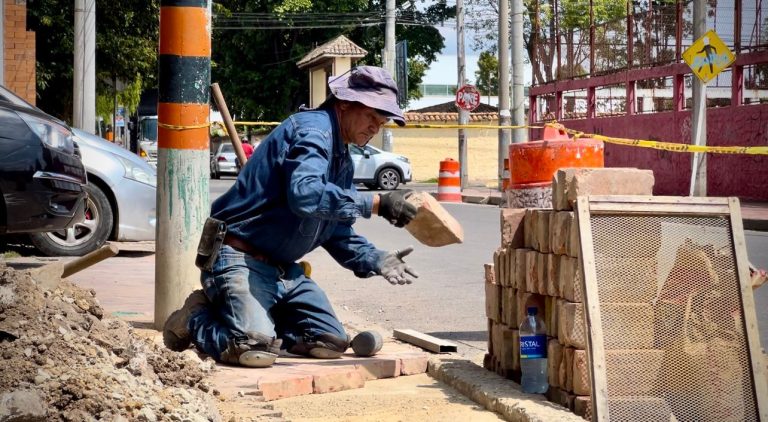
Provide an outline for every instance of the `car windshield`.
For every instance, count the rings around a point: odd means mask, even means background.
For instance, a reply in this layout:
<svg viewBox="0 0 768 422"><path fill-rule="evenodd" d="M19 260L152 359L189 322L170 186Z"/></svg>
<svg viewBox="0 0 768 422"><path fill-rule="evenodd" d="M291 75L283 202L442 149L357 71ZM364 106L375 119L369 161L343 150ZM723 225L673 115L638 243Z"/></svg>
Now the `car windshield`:
<svg viewBox="0 0 768 422"><path fill-rule="evenodd" d="M234 153L234 148L232 144L230 143L223 143L222 146L221 152L224 153Z"/></svg>
<svg viewBox="0 0 768 422"><path fill-rule="evenodd" d="M149 141L156 141L158 136L158 132L157 119L145 119L141 121L141 134L143 139Z"/></svg>

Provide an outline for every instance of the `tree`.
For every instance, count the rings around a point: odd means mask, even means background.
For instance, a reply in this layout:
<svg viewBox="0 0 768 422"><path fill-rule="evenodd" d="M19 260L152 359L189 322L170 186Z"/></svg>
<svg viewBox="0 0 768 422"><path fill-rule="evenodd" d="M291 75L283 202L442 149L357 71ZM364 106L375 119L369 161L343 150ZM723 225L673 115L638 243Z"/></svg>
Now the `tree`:
<svg viewBox="0 0 768 422"><path fill-rule="evenodd" d="M540 84L552 80L556 77L565 78L574 76L585 69L579 64L584 62L588 56L590 16L588 2L581 0L558 0L557 18L555 14L555 0L524 0L526 12L524 19L524 44L529 60L536 58L532 65L534 83ZM468 0L467 7L470 15L479 17L470 21L473 30L479 34L474 41L476 47L496 49L498 21L498 11L495 0ZM594 21L597 26L610 22L616 22L622 17L626 16L626 0L593 0ZM596 43L600 44L600 35L604 36L603 49L596 49L596 53L613 55L605 60L610 61L620 57L616 52L625 48L623 40L624 34L611 28L596 30ZM557 70L557 43L564 44L564 51L561 51L562 59L562 68ZM555 29L556 23L562 38L558 39ZM602 56L596 55L596 59L602 59Z"/></svg>
<svg viewBox="0 0 768 422"><path fill-rule="evenodd" d="M114 88L119 80L126 86L135 86L138 80L142 86L153 86L156 82L157 45L159 22L159 2L151 0L125 0L117 2L102 0L96 0L96 50L97 96L118 95ZM37 86L38 106L53 115L71 122L72 115L74 2L70 0L28 0L28 27L36 33ZM131 104L124 104L130 112Z"/></svg>
<svg viewBox="0 0 768 422"><path fill-rule="evenodd" d="M244 118L278 120L297 110L300 105L308 102L309 83L306 70L299 70L295 63L318 45L342 34L369 52L358 64L381 65L381 52L384 46L384 2L380 0L367 1L357 0L292 0L278 1L232 0L224 6L216 4L214 20L212 80L221 82L222 91L232 112ZM444 45L442 35L429 23L435 23L454 12L454 8L443 5L431 5L424 11L417 11L412 3L398 2L398 22L410 23L397 25L396 36L398 40L408 40L409 64L409 96L414 99L419 95L417 89L429 64L434 61Z"/></svg>
<svg viewBox="0 0 768 422"><path fill-rule="evenodd" d="M486 95L489 97L488 101L490 104L490 95L497 95L499 87L498 74L499 63L496 55L491 52L485 51L480 54L478 61L478 69L475 73L477 87L481 93Z"/></svg>

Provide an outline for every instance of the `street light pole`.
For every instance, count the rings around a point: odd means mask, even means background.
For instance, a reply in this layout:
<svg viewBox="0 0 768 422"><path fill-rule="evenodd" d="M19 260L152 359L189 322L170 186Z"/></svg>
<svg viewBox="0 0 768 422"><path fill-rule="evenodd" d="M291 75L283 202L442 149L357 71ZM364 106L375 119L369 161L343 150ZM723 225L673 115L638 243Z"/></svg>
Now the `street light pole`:
<svg viewBox="0 0 768 422"><path fill-rule="evenodd" d="M510 68L509 35L509 0L499 0L499 39L498 43L499 53L498 91L499 99L499 126L509 126L511 121L510 106L510 77L509 72ZM508 158L508 148L510 141L510 131L507 129L499 129L498 154L498 190L503 191L503 181L505 177L504 164L505 159Z"/></svg>
<svg viewBox="0 0 768 422"><path fill-rule="evenodd" d="M386 0L385 21L385 46L382 57L383 66L390 74L394 79L395 75L395 43L396 39L395 30L395 15L396 5L395 0ZM382 149L386 151L391 152L393 148L393 138L391 129L384 127L382 134Z"/></svg>
<svg viewBox="0 0 768 422"><path fill-rule="evenodd" d="M89 133L95 133L96 115L95 105L96 101L95 58L96 45L96 35L95 14L96 4L95 0L75 0L74 54L73 79L73 126Z"/></svg>
<svg viewBox="0 0 768 422"><path fill-rule="evenodd" d="M456 0L457 49L458 89L466 84L465 67L464 29L464 9L463 0ZM466 187L468 174L467 169L467 151L466 134L464 129L459 129L458 133L460 176L460 183L462 191ZM459 117L458 121L459 125L467 125L469 118L469 112L459 107Z"/></svg>
<svg viewBox="0 0 768 422"><path fill-rule="evenodd" d="M513 87L512 98L512 123L516 126L522 126L526 124L525 120L524 97L524 68L523 53L524 49L523 30L523 19L524 7L523 0L511 0L512 2L512 65L512 83ZM512 143L519 143L528 141L528 131L524 129L516 129L512 131Z"/></svg>
<svg viewBox="0 0 768 422"><path fill-rule="evenodd" d="M691 140L693 145L706 145L706 102L707 98L706 85L700 78L693 77L692 96L693 102ZM689 196L707 196L707 170L706 153L694 153L692 160L691 180ZM693 1L693 37L695 41L703 36L706 31L706 15L707 1Z"/></svg>

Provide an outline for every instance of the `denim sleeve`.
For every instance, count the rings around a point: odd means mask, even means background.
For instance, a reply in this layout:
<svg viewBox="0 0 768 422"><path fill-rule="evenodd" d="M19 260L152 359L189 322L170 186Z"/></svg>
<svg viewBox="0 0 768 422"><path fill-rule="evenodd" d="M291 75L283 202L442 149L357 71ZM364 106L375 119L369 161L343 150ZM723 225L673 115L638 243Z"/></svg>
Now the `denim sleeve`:
<svg viewBox="0 0 768 422"><path fill-rule="evenodd" d="M357 277L366 278L380 274L379 261L387 252L376 248L366 238L355 233L351 224L342 223L337 225L331 237L325 242L322 245L337 262L342 266L354 272Z"/></svg>
<svg viewBox="0 0 768 422"><path fill-rule="evenodd" d="M292 211L298 215L306 217L310 216L326 220L353 221L358 217L370 218L372 210L373 198L369 195L361 195L353 188L345 189L332 182L329 178L332 154L332 141L327 133L317 129L305 129L294 132L294 141L288 151L284 161L286 180L288 203Z"/></svg>

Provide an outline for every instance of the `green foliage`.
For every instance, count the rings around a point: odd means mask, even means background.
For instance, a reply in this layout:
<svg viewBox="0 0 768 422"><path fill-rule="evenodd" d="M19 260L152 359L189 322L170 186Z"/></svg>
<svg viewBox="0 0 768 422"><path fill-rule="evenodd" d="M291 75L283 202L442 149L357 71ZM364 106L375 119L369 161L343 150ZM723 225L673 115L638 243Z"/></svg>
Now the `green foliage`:
<svg viewBox="0 0 768 422"><path fill-rule="evenodd" d="M499 63L495 54L491 52L486 51L481 53L478 59L478 69L475 73L476 80L475 84L481 93L488 96L497 95L499 87L498 74Z"/></svg>
<svg viewBox="0 0 768 422"><path fill-rule="evenodd" d="M97 114L102 115L101 109L106 101L97 99L113 95L112 83L116 80L123 82L132 91L121 94L127 107L132 103L137 87L156 85L156 71L159 23L159 2L152 0L126 0L116 1L96 0L96 42ZM72 104L74 37L74 2L70 0L28 0L28 27L36 33L37 82L38 106L46 112L71 122Z"/></svg>
<svg viewBox="0 0 768 422"><path fill-rule="evenodd" d="M308 69L298 69L296 63L314 48L343 34L369 53L356 64L381 65L381 52L384 46L384 0L378 0L267 0L263 1L245 0L233 0L214 5L212 81L219 82L231 113L241 119L256 120L280 120L297 110L299 106L309 102L309 86ZM433 26L396 25L396 40L408 40L409 86L409 98L419 98L418 87L430 63L434 61L444 45L442 37ZM433 5L420 12L409 3L398 1L397 16L428 23L436 23L453 13L454 9L441 5ZM222 17L231 22L245 13L271 16L271 26L280 29L259 29L259 25L253 25L253 29L227 29ZM340 18L327 25L329 13L338 16L364 16L380 19L381 25L363 26L356 24L350 18ZM317 21L315 25L305 25L308 15ZM290 14L300 10L304 13L297 15Z"/></svg>

